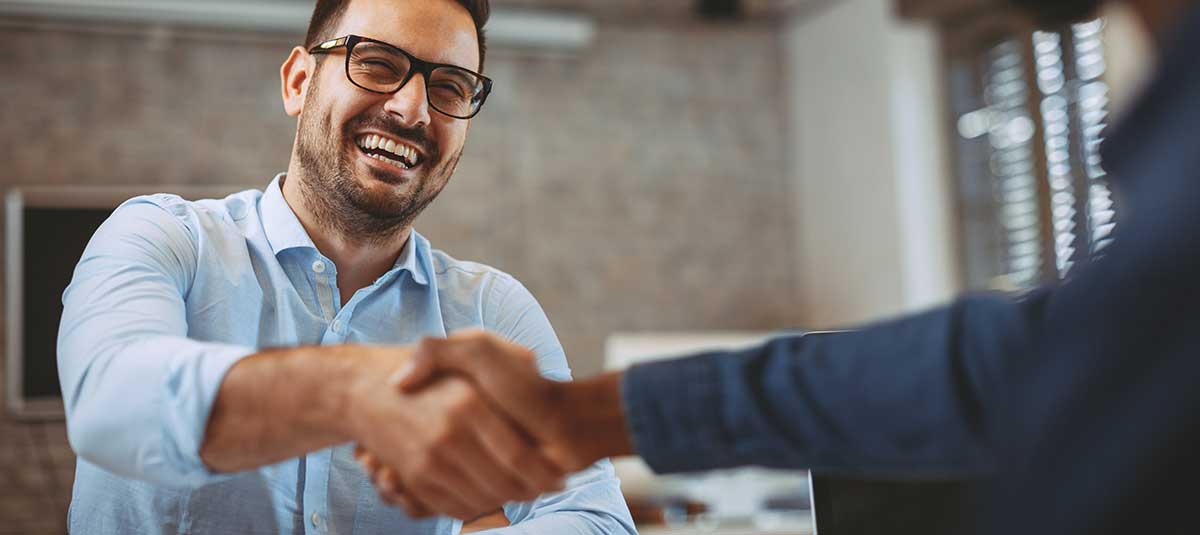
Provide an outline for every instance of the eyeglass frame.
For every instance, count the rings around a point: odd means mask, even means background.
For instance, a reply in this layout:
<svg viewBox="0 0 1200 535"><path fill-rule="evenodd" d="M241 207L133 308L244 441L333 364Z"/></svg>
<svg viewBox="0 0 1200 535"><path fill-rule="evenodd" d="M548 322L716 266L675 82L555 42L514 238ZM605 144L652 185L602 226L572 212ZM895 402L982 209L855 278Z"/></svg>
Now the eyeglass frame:
<svg viewBox="0 0 1200 535"><path fill-rule="evenodd" d="M441 68L451 68L461 70L476 76L483 81L483 89L478 98L480 104L469 116L456 116L439 109L432 101L430 94L426 90L426 100L431 108L442 114L455 119L468 120L476 116L481 110L493 87L493 80L482 74L453 64L437 63L424 60L395 45L379 40L352 34L344 36L328 40L308 49L309 54L328 54L339 48L346 48L345 74L348 81L355 86L371 93L391 95L397 93L408 84L417 72L422 73L427 84L434 70ZM388 46L409 59L410 67L405 77L394 90L385 92L364 87L354 80L350 73L350 59L353 48L363 41Z"/></svg>

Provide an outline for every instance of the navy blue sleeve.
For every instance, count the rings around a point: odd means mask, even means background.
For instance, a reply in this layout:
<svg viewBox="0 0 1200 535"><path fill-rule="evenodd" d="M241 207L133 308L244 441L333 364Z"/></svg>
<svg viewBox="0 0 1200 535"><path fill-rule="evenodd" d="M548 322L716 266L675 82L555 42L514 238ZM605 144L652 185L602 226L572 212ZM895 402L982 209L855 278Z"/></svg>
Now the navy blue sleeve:
<svg viewBox="0 0 1200 535"><path fill-rule="evenodd" d="M640 364L627 372L622 387L626 412L638 452L659 473L753 465L787 468L808 468L844 473L943 476L970 474L991 470L995 460L990 445L991 399L1001 394L997 382L1004 356L1025 351L1032 330L1029 320L1045 300L1037 293L1018 304L1001 296L972 296L944 308L850 332L783 337L756 348L733 353L712 353L679 360Z"/></svg>
<svg viewBox="0 0 1200 535"><path fill-rule="evenodd" d="M866 476L956 477L1023 467L1032 473L1062 472L1060 480L1098 479L1096 467L1127 460L1132 470L1144 470L1148 452L1165 460L1167 450L1181 462L1195 455L1182 446L1191 440L1163 438L1200 412L1200 358L1200 312L1200 178L1200 152L1189 152L1187 165L1161 160L1153 164L1180 168L1159 170L1127 192L1126 217L1116 229L1112 243L1096 260L1076 265L1067 281L1015 300L993 295L970 295L940 309L839 334L781 338L752 350L636 366L627 372L622 385L626 415L638 453L661 473L746 465L803 468Z"/></svg>
<svg viewBox="0 0 1200 535"><path fill-rule="evenodd" d="M1200 313L1196 312L1200 296L1200 179L1200 152L1180 153L1196 163L1153 161L1140 169L1158 171L1126 190L1125 218L1113 234L1113 241L1096 260L1076 265L1067 281L1015 300L995 295L970 295L940 309L843 333L782 338L751 350L636 366L625 374L622 396L636 449L656 471L673 472L745 465L804 468L867 476L955 477L992 471L1001 463L1006 469L1035 460L1041 472L1066 469L1062 460L1096 455L1095 466L1145 456L1177 421L1184 421L1200 412L1200 391L1193 383L1200 372ZM1078 464L1079 471L1062 477L1093 477L1094 469ZM1117 441L1104 434L1120 426L1129 431ZM1175 440L1160 447L1182 452Z"/></svg>

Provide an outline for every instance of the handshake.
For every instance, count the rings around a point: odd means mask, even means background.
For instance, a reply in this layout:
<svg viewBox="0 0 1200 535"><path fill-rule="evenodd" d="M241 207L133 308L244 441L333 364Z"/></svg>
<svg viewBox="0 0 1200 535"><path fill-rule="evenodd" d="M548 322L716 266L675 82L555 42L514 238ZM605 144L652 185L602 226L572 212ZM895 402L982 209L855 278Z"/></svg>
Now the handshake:
<svg viewBox="0 0 1200 535"><path fill-rule="evenodd" d="M566 475L583 469L604 457L633 453L621 406L618 374L611 374L580 382L557 382L540 376L533 352L483 331L471 331L440 339L425 339L411 349L407 362L391 376L369 378L352 394L348 414L358 442L356 454L384 502L402 507L412 517L447 515L468 521L490 513L509 501L529 501L546 492L561 490Z"/></svg>

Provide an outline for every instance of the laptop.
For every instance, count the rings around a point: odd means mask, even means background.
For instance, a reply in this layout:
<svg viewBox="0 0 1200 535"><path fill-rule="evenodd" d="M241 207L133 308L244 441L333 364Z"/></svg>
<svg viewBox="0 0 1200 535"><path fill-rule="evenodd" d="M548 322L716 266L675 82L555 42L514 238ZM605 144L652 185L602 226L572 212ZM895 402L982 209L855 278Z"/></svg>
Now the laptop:
<svg viewBox="0 0 1200 535"><path fill-rule="evenodd" d="M971 518L973 493L967 483L958 481L921 481L871 480L809 473L809 494L813 520L813 532L818 535L957 535L973 532Z"/></svg>

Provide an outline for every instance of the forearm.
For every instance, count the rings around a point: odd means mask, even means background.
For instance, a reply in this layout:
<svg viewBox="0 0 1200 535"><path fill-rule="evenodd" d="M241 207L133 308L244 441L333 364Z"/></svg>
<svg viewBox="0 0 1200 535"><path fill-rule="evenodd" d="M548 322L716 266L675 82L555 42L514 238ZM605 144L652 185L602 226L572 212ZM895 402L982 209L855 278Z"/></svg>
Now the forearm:
<svg viewBox="0 0 1200 535"><path fill-rule="evenodd" d="M629 430L621 397L621 383L624 373L614 372L579 381L559 385L562 409L555 412L555 428L563 430L564 447L570 451L554 453L565 456L576 455L576 464L587 465L604 458L634 454L634 447Z"/></svg>
<svg viewBox="0 0 1200 535"><path fill-rule="evenodd" d="M1031 339L1025 307L992 297L966 299L950 307L848 333L777 339L764 346L736 353L717 353L636 367L625 375L622 396L637 450L657 472L673 472L747 465L815 469L883 475L960 476L989 470L994 466L991 410L1004 401L997 398L1002 374L997 372L1010 356L1023 354Z"/></svg>
<svg viewBox="0 0 1200 535"><path fill-rule="evenodd" d="M241 360L230 369L221 384L208 421L200 456L207 466L218 472L233 472L259 467L352 440L351 414L352 394L368 381L377 381L402 363L400 352L393 349L345 345L341 346L310 346L266 350Z"/></svg>

